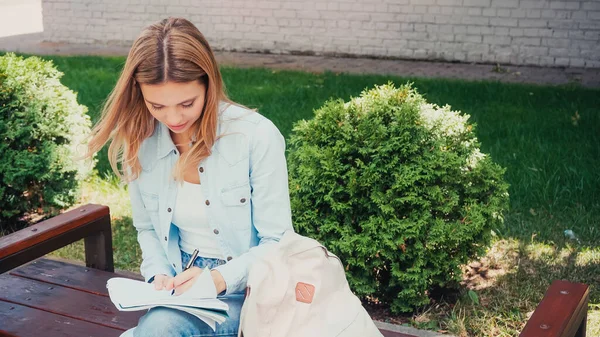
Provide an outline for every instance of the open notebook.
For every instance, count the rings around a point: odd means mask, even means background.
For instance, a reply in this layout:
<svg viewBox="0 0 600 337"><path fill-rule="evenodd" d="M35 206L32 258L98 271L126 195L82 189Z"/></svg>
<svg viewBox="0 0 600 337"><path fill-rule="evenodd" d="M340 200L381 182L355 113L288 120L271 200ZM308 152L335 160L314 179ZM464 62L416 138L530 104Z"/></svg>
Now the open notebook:
<svg viewBox="0 0 600 337"><path fill-rule="evenodd" d="M170 290L155 290L152 284L141 281L118 277L109 279L107 283L107 287L110 298L118 310L123 311L132 311L143 310L158 306L162 306L185 311L197 317L206 323L214 330L216 330L216 323L223 323L227 318L228 305L224 302L216 298L214 287L206 286L207 291L202 291L203 287L195 287L201 290L194 293L186 292L178 296L172 295ZM204 271L196 281L201 283L212 282L209 272Z"/></svg>

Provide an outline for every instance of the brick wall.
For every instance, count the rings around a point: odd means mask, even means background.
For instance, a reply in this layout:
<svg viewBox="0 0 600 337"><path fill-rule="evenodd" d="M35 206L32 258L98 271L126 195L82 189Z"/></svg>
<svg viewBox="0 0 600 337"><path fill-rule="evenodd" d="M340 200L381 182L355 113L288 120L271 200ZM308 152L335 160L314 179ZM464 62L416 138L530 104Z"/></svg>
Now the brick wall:
<svg viewBox="0 0 600 337"><path fill-rule="evenodd" d="M195 23L215 49L245 51L268 51L274 53L350 54L383 57L551 66L600 67L600 0L278 0L42 0L46 40L60 42L130 45L143 27L167 16L183 16Z"/></svg>

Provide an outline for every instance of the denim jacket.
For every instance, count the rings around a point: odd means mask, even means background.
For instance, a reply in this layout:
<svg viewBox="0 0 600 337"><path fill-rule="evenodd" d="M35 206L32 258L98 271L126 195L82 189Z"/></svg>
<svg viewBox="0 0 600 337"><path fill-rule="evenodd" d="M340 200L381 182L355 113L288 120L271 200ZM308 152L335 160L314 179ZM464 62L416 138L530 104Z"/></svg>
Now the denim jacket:
<svg viewBox="0 0 600 337"><path fill-rule="evenodd" d="M227 286L226 295L245 290L248 270L253 260L267 251L269 244L278 242L285 231L292 228L284 138L272 122L258 113L238 106L221 102L219 108L218 139L213 146L211 155L199 164L197 170L205 200L197 200L197 207L205 208L207 220L227 262L215 268L222 274ZM138 155L142 171L136 179L128 184L132 209L133 223L138 233L138 239L142 252L141 272L147 282L160 273L173 276L182 271L178 228L171 223L178 187L172 173L179 154L165 125L158 123L154 133L142 143Z"/></svg>

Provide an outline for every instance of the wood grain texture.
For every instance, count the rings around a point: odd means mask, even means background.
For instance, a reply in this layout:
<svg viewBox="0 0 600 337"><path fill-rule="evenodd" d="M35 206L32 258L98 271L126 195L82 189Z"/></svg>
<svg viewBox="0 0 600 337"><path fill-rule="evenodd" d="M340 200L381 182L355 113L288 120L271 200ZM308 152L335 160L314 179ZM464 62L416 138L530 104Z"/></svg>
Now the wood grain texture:
<svg viewBox="0 0 600 337"><path fill-rule="evenodd" d="M0 301L0 336L40 337L41 336L78 336L101 337L118 337L123 331L119 329L115 329L60 315L17 304Z"/></svg>
<svg viewBox="0 0 600 337"><path fill-rule="evenodd" d="M140 316L144 313L143 311L133 312L119 312L107 296L102 296L57 285L5 274L0 276L0 301L21 305L47 312L116 329L125 330L136 325ZM61 278L68 280L72 275L62 274ZM91 276L88 281L92 282ZM106 278L102 281L106 283Z"/></svg>
<svg viewBox="0 0 600 337"><path fill-rule="evenodd" d="M131 277L132 273L122 274L112 273L83 266L56 260L41 258L10 272L11 275L39 281L50 284L71 288L76 290L107 297L108 293L106 286L107 280L113 277L121 277L132 278L143 281L142 275L135 275L138 277Z"/></svg>
<svg viewBox="0 0 600 337"><path fill-rule="evenodd" d="M55 250L82 239L85 241L86 266L109 271L114 271L112 248L112 238L110 218L108 207L98 205L88 204L48 220L0 238L0 274L40 257Z"/></svg>
<svg viewBox="0 0 600 337"><path fill-rule="evenodd" d="M576 336L581 337L585 336L585 324L587 317L587 312L589 296L589 287L584 284L567 282L569 281L555 280L548 289L544 297L527 323L519 337L572 337Z"/></svg>
<svg viewBox="0 0 600 337"><path fill-rule="evenodd" d="M0 259L4 258L17 252L45 241L83 225L94 221L105 216L109 216L109 209L107 206L88 204L71 211L64 213L26 228L2 237L0 237Z"/></svg>

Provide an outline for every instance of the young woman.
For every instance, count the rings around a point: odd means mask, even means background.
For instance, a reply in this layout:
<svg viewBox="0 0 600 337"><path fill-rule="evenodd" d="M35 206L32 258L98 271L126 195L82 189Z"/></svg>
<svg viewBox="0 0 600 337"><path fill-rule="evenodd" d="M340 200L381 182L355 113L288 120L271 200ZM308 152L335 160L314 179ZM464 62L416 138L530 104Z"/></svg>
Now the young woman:
<svg viewBox="0 0 600 337"><path fill-rule="evenodd" d="M284 139L273 123L258 113L233 103L226 96L220 72L212 51L204 37L193 24L183 18L169 18L145 28L131 48L122 73L105 106L101 119L94 129L89 145L89 153L96 153L110 140L109 159L114 171L128 182L134 224L142 251L141 274L158 289L174 290L177 295L194 289L195 281L205 272L210 273L216 292L229 306L229 318L214 331L201 320L182 311L159 307L152 309L141 318L137 327L125 334L137 336L236 336L249 266L256 257L266 252L270 243L276 243L286 230L292 230ZM195 249L200 251L193 267L183 271Z"/></svg>

